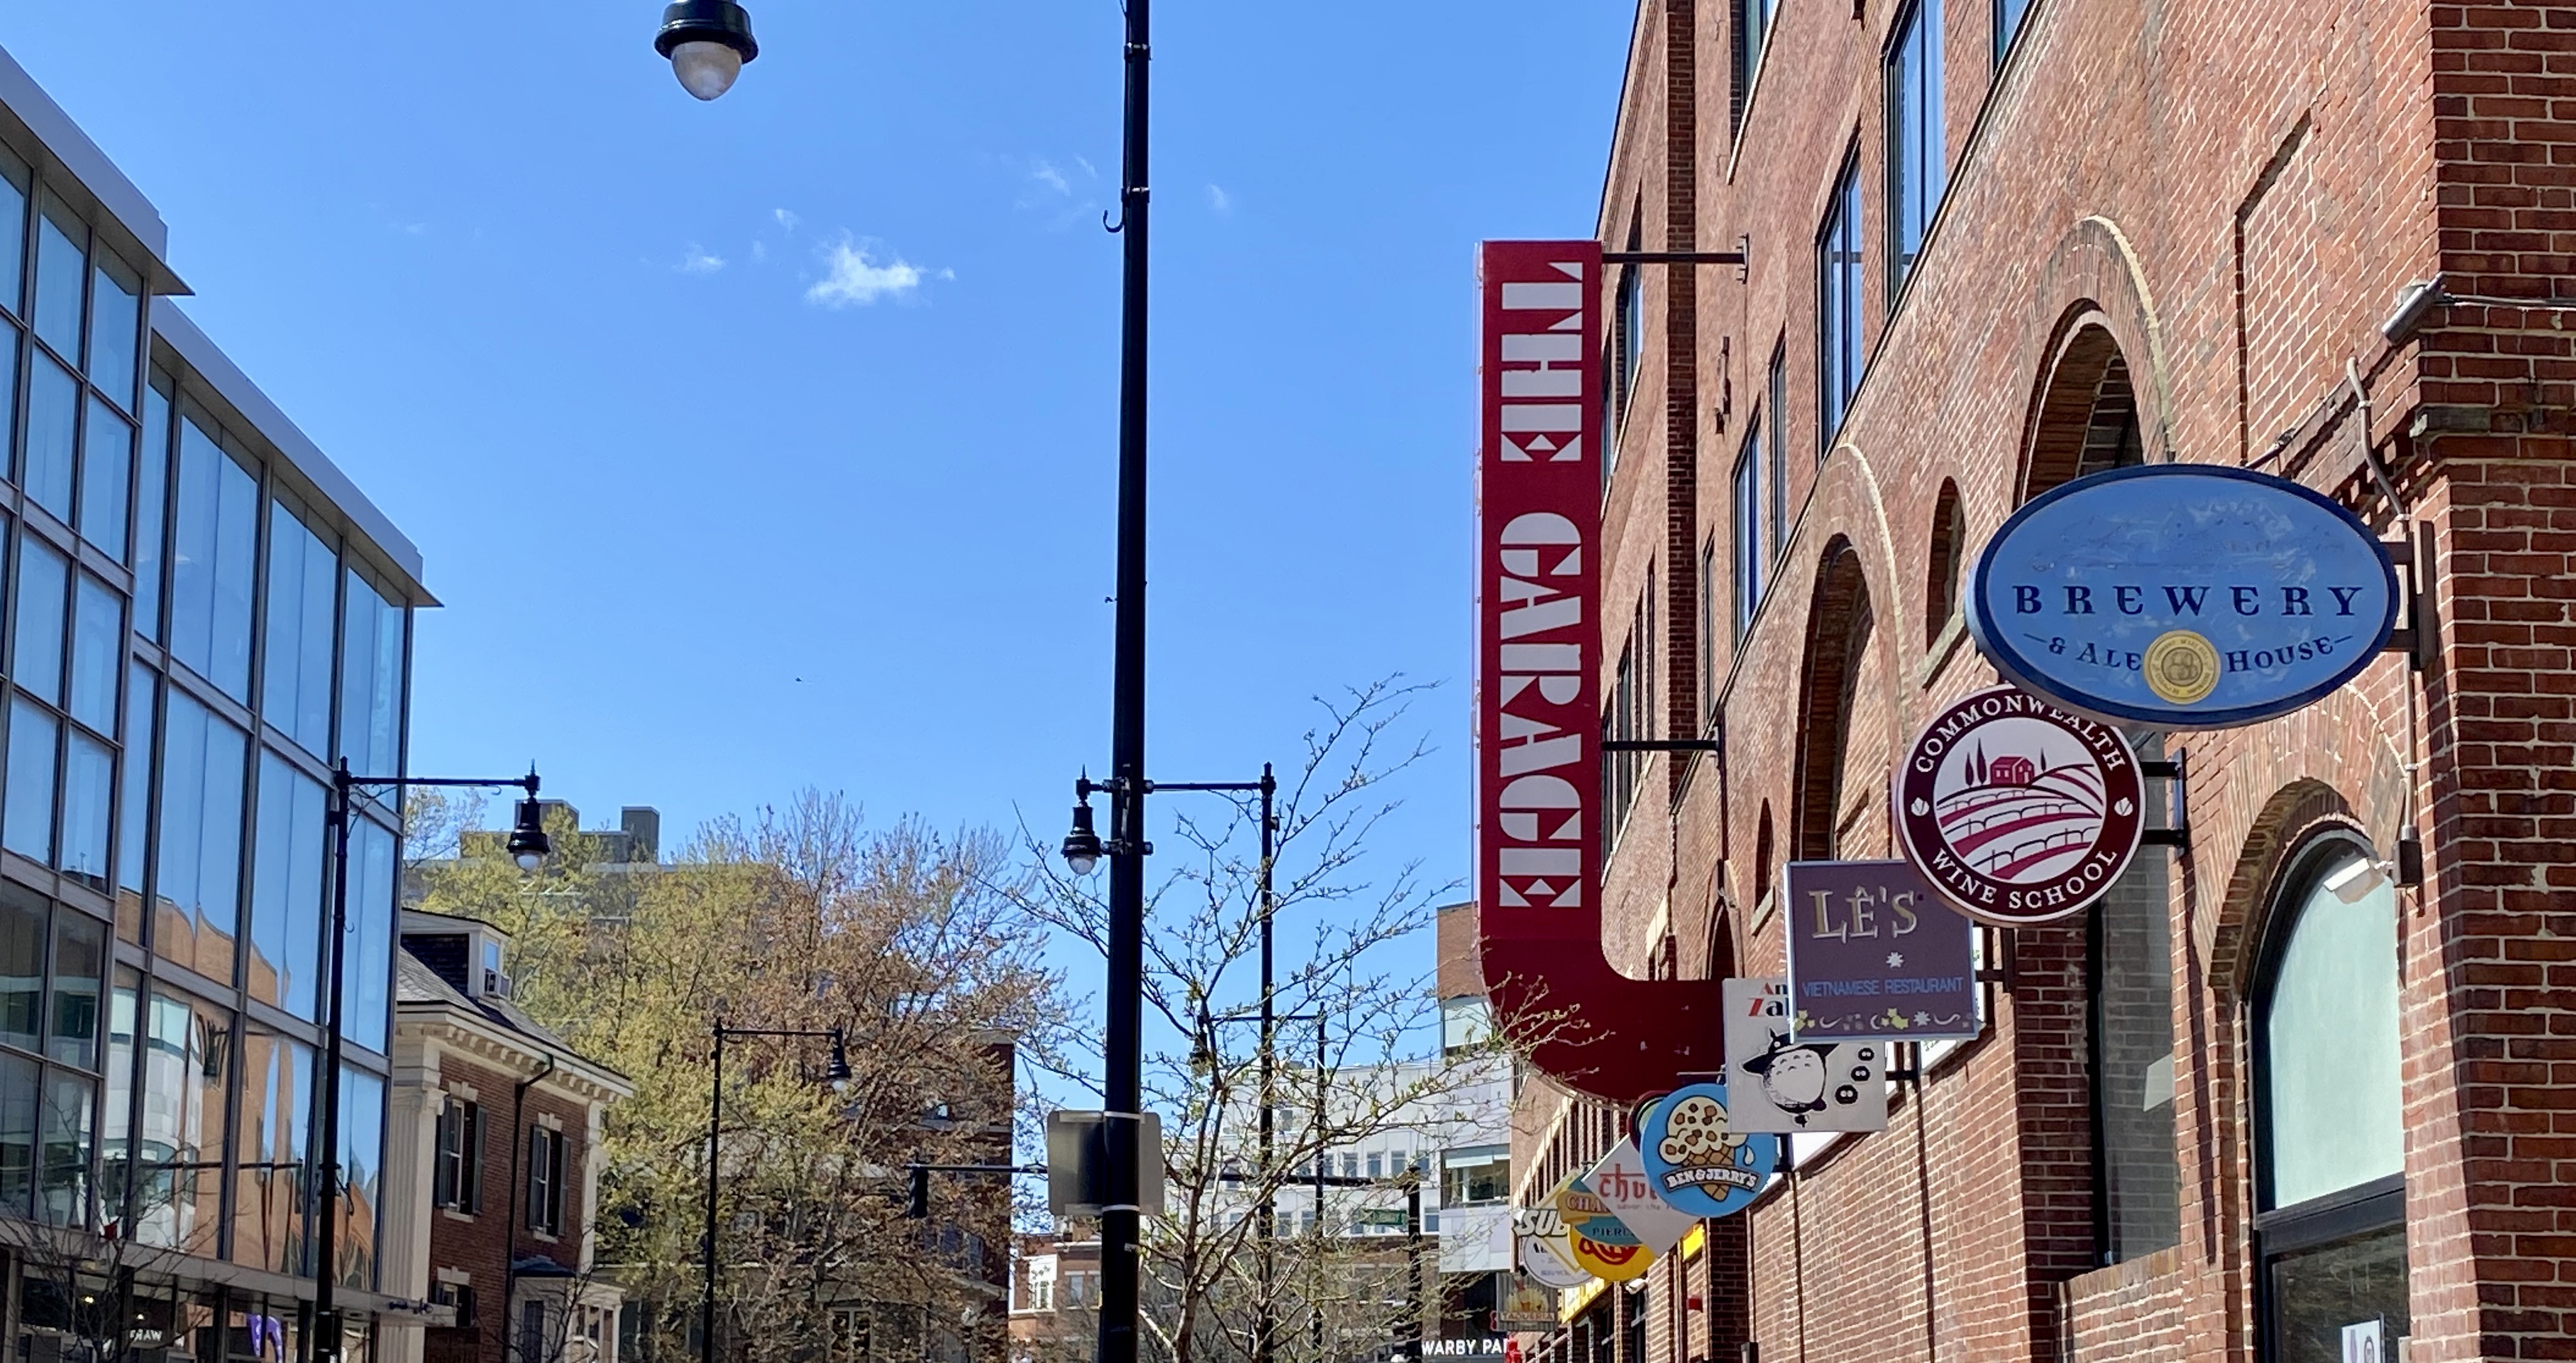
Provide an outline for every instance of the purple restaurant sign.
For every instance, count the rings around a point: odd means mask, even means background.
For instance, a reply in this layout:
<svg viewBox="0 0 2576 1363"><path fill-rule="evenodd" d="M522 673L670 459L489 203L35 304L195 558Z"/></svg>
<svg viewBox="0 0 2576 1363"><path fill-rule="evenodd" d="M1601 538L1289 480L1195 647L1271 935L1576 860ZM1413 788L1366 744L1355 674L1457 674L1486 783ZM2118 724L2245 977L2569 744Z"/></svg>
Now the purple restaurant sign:
<svg viewBox="0 0 2576 1363"><path fill-rule="evenodd" d="M1790 862L1783 889L1795 1040L1933 1040L1974 1037L1979 1031L1972 922L1945 904L1908 861Z"/></svg>

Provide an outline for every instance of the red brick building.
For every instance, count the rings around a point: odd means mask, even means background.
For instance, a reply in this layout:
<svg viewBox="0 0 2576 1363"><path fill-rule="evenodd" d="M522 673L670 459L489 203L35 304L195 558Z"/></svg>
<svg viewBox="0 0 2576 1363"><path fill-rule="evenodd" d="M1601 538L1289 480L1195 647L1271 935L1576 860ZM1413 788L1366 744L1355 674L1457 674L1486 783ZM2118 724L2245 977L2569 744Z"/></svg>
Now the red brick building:
<svg viewBox="0 0 2576 1363"><path fill-rule="evenodd" d="M475 920L403 911L387 1175L403 1196L387 1199L386 1272L435 1309L427 1328L394 1335L392 1363L617 1363L619 1288L593 1271L598 1163L606 1107L633 1094L626 1079L581 1057L510 1002L506 935Z"/></svg>
<svg viewBox="0 0 2576 1363"><path fill-rule="evenodd" d="M1605 729L1652 739L1724 734L1727 752L1610 763L1605 946L1630 975L1775 975L1784 967L1773 889L1787 860L1891 857L1887 778L1896 751L1935 709L1995 680L1957 615L1961 568L2016 505L2085 471L2159 460L2259 466L2334 496L2391 540L2421 539L2433 598L2421 660L2394 654L2302 714L2238 731L2138 736L2184 762L2188 845L2154 850L2087 916L1988 938L1988 1028L1896 1092L1888 1130L1802 1149L1796 1174L1629 1291L1568 1299L1569 1328L1528 1344L1583 1363L1763 1360L2341 1359L2376 1332L2386 1359L2441 1360L2576 1357L2576 598L2576 6L2305 0L2136 7L2093 0L1643 0L1597 224L1608 250L1746 251L1745 267L1633 265L1604 279L1616 455L1603 503ZM1538 1086L1524 1092L1514 1165L1527 1203L1614 1142L1621 1115Z"/></svg>

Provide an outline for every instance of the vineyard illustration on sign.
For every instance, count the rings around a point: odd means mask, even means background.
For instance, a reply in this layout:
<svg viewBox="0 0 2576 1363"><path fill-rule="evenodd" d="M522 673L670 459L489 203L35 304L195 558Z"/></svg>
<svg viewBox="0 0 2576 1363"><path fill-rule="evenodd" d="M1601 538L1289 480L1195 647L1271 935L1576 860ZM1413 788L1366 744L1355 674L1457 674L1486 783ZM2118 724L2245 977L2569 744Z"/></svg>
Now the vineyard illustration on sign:
<svg viewBox="0 0 2576 1363"><path fill-rule="evenodd" d="M1973 745L1952 751L1936 779L1930 799L1916 795L1908 809L1915 817L1934 816L1951 848L1980 873L1997 880L2019 883L2041 882L2070 868L2101 840L2107 811L2100 768L2061 729L2035 720L2007 719L1988 725ZM2134 810L2124 796L2115 811L2124 817Z"/></svg>

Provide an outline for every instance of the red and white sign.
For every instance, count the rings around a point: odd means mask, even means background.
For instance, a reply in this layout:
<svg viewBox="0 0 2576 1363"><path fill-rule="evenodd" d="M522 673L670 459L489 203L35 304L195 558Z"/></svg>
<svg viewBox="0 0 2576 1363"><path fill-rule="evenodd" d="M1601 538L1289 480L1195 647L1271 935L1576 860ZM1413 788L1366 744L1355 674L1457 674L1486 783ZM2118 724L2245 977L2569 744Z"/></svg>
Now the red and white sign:
<svg viewBox="0 0 2576 1363"><path fill-rule="evenodd" d="M2014 686L1979 691L1950 707L1924 728L1896 774L1894 816L1904 854L1942 895L1976 918L2008 928L2050 922L2082 911L2126 870L2139 845L2145 819L2142 775L2127 739L2116 729L2057 707Z"/></svg>
<svg viewBox="0 0 2576 1363"><path fill-rule="evenodd" d="M1477 894L1488 990L1506 1036L1533 1047L1533 1064L1572 1089L1624 1106L1717 1069L1720 1005L1716 981L1644 983L1620 975L1604 957L1601 934L1600 675L1602 645L1598 538L1602 476L1601 250L1596 242L1485 242L1480 254L1483 419L1479 471L1478 832Z"/></svg>

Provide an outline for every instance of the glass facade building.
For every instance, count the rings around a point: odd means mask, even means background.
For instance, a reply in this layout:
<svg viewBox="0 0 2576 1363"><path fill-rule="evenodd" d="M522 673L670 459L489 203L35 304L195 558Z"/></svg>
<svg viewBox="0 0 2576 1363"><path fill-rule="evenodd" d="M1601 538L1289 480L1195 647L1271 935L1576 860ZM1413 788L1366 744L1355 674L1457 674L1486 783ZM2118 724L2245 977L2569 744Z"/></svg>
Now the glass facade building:
<svg viewBox="0 0 2576 1363"><path fill-rule="evenodd" d="M329 1196L315 1139L328 972L328 790L335 760L371 776L403 769L411 609L425 604L416 552L173 305L158 215L5 54L0 54L0 606L0 1204L20 1359L85 1356L105 1328L121 1345L197 1360L298 1358L309 1321L315 1218L339 1218L336 1272L359 1352L375 1310L396 922L396 830L390 792L358 800L352 839L338 1196ZM112 1324L96 1306L110 1287L122 1300Z"/></svg>

